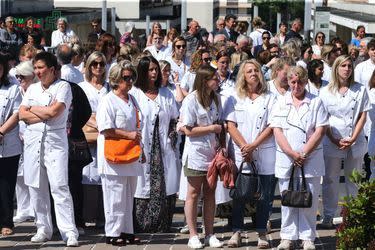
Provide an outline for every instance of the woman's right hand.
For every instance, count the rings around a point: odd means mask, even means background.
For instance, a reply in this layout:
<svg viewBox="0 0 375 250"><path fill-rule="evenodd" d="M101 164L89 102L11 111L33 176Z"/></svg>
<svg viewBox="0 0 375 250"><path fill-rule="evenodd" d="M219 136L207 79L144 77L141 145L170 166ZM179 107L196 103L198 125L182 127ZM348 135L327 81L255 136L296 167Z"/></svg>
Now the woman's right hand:
<svg viewBox="0 0 375 250"><path fill-rule="evenodd" d="M293 164L299 167L302 167L306 158L300 153L295 151L294 150L291 156L292 157L294 161Z"/></svg>
<svg viewBox="0 0 375 250"><path fill-rule="evenodd" d="M218 134L221 133L222 127L222 125L218 124L214 124L210 126L211 128L211 132L214 133Z"/></svg>
<svg viewBox="0 0 375 250"><path fill-rule="evenodd" d="M140 142L142 138L141 133L141 131L131 131L133 132L129 132L129 139L131 140L135 140L139 142Z"/></svg>

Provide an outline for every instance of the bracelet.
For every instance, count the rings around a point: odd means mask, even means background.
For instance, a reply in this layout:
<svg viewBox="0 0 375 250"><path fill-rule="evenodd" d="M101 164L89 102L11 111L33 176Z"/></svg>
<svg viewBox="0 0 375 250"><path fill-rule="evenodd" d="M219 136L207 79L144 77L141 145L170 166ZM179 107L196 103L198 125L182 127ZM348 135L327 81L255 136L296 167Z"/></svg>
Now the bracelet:
<svg viewBox="0 0 375 250"><path fill-rule="evenodd" d="M304 152L301 152L300 155L304 158L308 157L306 156L308 155Z"/></svg>

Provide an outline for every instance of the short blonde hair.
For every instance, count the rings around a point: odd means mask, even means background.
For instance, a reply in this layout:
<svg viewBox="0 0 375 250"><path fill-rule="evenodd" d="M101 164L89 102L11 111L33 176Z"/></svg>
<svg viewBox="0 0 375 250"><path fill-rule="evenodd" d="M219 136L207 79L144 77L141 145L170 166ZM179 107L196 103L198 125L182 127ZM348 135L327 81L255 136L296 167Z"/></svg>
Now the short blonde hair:
<svg viewBox="0 0 375 250"><path fill-rule="evenodd" d="M91 65L96 59L100 58L106 65L106 58L103 53L102 53L98 51L94 51L88 58L85 65L85 77L87 81L91 81L93 76L91 69ZM103 69L105 69L104 72L101 77L103 79L101 79L104 83L106 76L106 68Z"/></svg>
<svg viewBox="0 0 375 250"><path fill-rule="evenodd" d="M307 83L308 79L308 77L307 70L302 67L298 65L299 66L294 66L290 67L287 73L288 82L293 76L293 75L297 76L299 80L303 81L303 82Z"/></svg>
<svg viewBox="0 0 375 250"><path fill-rule="evenodd" d="M247 83L245 80L245 67L247 64L251 64L255 66L256 67L258 71L259 83L257 89L257 94L261 95L267 92L268 91L268 87L261 70L261 65L254 59L249 59L251 60L246 60L241 64L239 68L237 77L236 86L237 95L241 98L245 98L248 94Z"/></svg>
<svg viewBox="0 0 375 250"><path fill-rule="evenodd" d="M294 64L292 59L289 57L284 57L282 58L278 58L274 64L272 65L271 70L272 68L271 75L271 79L274 80L277 76L278 70L279 72L282 68L283 70L284 65L292 66Z"/></svg>
<svg viewBox="0 0 375 250"><path fill-rule="evenodd" d="M331 78L329 83L328 86L329 91L333 92L337 92L339 88L339 75L338 71L339 67L345 62L349 60L352 66L352 72L348 80L350 86L351 85L354 83L354 72L353 63L351 57L347 55L342 55L338 57L337 57L332 66L331 74Z"/></svg>
<svg viewBox="0 0 375 250"><path fill-rule="evenodd" d="M124 60L114 65L111 69L109 73L109 85L110 85L112 89L117 89L119 84L122 79L122 73L124 70L131 71L133 76L134 76L134 81L133 81L134 83L137 77L137 73L135 68L131 63L131 62L127 60Z"/></svg>

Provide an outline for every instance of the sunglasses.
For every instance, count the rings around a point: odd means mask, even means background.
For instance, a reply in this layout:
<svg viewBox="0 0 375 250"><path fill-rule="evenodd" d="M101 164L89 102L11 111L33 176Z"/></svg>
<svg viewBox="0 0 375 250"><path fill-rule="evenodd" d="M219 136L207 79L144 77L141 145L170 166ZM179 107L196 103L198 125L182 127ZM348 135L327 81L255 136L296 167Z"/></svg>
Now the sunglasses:
<svg viewBox="0 0 375 250"><path fill-rule="evenodd" d="M269 40L271 38L269 37L262 37L263 40Z"/></svg>
<svg viewBox="0 0 375 250"><path fill-rule="evenodd" d="M204 62L208 63L212 61L212 57L207 57L209 58L204 58L203 61L206 61Z"/></svg>
<svg viewBox="0 0 375 250"><path fill-rule="evenodd" d="M177 45L175 47L178 49L182 49L180 48L185 49L186 47L186 45Z"/></svg>
<svg viewBox="0 0 375 250"><path fill-rule="evenodd" d="M135 80L134 76L130 75L131 76L122 76L122 79L126 82L133 82Z"/></svg>
<svg viewBox="0 0 375 250"><path fill-rule="evenodd" d="M23 75L16 75L16 77L15 75L16 79L23 80L27 77Z"/></svg>
<svg viewBox="0 0 375 250"><path fill-rule="evenodd" d="M102 61L100 62L94 61L91 65L91 66L96 67L99 65L101 66L99 67L104 67L105 65L106 64Z"/></svg>

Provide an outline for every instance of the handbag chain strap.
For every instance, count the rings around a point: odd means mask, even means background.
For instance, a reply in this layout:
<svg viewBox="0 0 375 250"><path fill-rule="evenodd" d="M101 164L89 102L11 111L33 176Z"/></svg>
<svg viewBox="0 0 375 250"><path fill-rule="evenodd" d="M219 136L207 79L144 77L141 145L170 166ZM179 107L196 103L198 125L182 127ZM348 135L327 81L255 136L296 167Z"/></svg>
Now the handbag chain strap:
<svg viewBox="0 0 375 250"><path fill-rule="evenodd" d="M293 179L296 166L293 163L292 168L291 176L289 181L289 185L288 189L290 190L294 190L294 188ZM306 185L306 181L304 172L304 168L302 165L301 169L302 183L301 191L306 191L307 189Z"/></svg>

